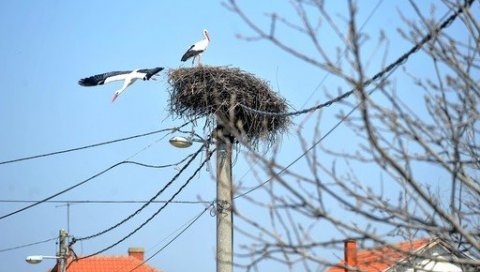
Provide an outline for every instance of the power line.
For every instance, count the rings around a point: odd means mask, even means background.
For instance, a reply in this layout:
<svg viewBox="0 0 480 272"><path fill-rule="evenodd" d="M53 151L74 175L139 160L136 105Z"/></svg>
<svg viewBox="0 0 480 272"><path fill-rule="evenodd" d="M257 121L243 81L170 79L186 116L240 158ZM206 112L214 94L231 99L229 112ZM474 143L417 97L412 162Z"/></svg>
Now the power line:
<svg viewBox="0 0 480 272"><path fill-rule="evenodd" d="M213 206L215 202L214 201L209 203L211 204L208 206L200 213L194 218L191 220L189 224L185 227L176 235L162 247L153 254L148 258L128 272L132 272L143 265L149 261L161 252L177 239L187 230L199 219L203 216L208 209Z"/></svg>
<svg viewBox="0 0 480 272"><path fill-rule="evenodd" d="M464 10L471 6L471 4L476 0L467 0L465 5L458 8L456 12L449 17L437 28L433 32L431 32L426 35L408 51L402 55L395 61L387 66L379 72L369 79L362 83L362 87L367 87L372 83L377 80L381 78L386 74L393 70L408 60L408 58L419 50L426 43L431 40L434 35L450 25ZM295 116L304 114L321 109L327 107L344 99L348 97L353 94L357 90L355 88L343 94L324 103L308 108L302 110L284 113L264 111L255 109L240 103L238 105L243 108L254 113L267 116Z"/></svg>
<svg viewBox="0 0 480 272"><path fill-rule="evenodd" d="M164 203L168 200L156 200L152 201L148 200L50 200L48 201L44 201L44 203L67 204L141 204L149 202L153 204ZM170 204L209 204L209 201L191 200L179 200L175 201L171 201ZM39 200L10 200L0 199L0 203L35 203Z"/></svg>
<svg viewBox="0 0 480 272"><path fill-rule="evenodd" d="M128 234L116 242L94 253L77 259L78 260L80 260L92 257L102 253L114 247L124 241L130 237L147 224L154 218L178 195L190 182L198 173L209 160L211 156L215 150L211 151L213 152L209 152L207 157L194 172L178 190L172 196L168 201L168 202L163 205L150 217L146 220L143 223ZM72 241L71 245L76 241Z"/></svg>
<svg viewBox="0 0 480 272"><path fill-rule="evenodd" d="M0 249L0 252L3 252L10 251L18 249L32 246L40 244L45 243L58 239L58 237L55 237L48 239L37 242L35 242L18 246L8 248Z"/></svg>
<svg viewBox="0 0 480 272"><path fill-rule="evenodd" d="M135 135L114 140L107 141L74 148L63 150L42 154L36 155L15 159L3 161L0 162L0 165L12 163L40 158L72 152L96 147L115 143L143 137L152 135L168 131L172 131L173 132L178 130L191 123L191 121L185 123L178 127L172 128L162 129L149 132Z"/></svg>
<svg viewBox="0 0 480 272"><path fill-rule="evenodd" d="M40 158L71 152L100 146L129 140L133 139L147 136L167 131L172 131L176 129L174 128L169 128L167 129L163 129L136 135L118 139L98 143L79 147L63 150L48 153L30 156L16 159L8 160L0 162L0 165L5 164L13 163Z"/></svg>
<svg viewBox="0 0 480 272"><path fill-rule="evenodd" d="M97 237L111 231L116 228L128 221L138 214L148 206L170 186L188 167L202 151L205 145L202 145L191 157L189 161L177 172L171 180L148 201L133 213L127 217L116 224L104 230L91 235L79 238L73 238L72 242L74 243L77 241L87 240L92 238ZM168 201L164 203L168 205Z"/></svg>
<svg viewBox="0 0 480 272"><path fill-rule="evenodd" d="M67 192L80 186L86 183L91 180L100 176L120 165L126 163L122 161L115 164L96 174L82 181L63 190L39 201L31 204L22 208L16 210L7 214L0 216L0 220L1 220L16 214L31 208L43 203L56 197Z"/></svg>
<svg viewBox="0 0 480 272"><path fill-rule="evenodd" d="M76 188L96 178L117 167L124 164L131 164L142 165L141 163L137 163L132 161L122 161L117 163L116 163L109 167L90 177L82 181L63 190L47 197L39 201L33 203L22 208L16 210L7 214L0 216L0 220L1 220L16 214L46 202L58 196ZM182 162L183 160L182 161L178 163L160 166L156 166L155 168L159 168L175 166Z"/></svg>

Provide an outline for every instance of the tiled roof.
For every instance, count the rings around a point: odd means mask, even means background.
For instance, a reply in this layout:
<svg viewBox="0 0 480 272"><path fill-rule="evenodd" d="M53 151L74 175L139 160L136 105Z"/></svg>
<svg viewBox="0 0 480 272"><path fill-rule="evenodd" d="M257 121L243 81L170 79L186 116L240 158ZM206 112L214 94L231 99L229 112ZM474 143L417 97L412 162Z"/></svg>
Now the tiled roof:
<svg viewBox="0 0 480 272"><path fill-rule="evenodd" d="M382 271L390 267L407 256L406 252L414 252L429 244L433 240L427 239L423 239L419 240L409 241L368 250L357 250L357 260L358 264L357 267L359 271L372 272L377 272ZM327 269L326 272L344 272L344 267L345 263L342 259L340 263Z"/></svg>
<svg viewBox="0 0 480 272"><path fill-rule="evenodd" d="M129 272L143 262L138 259L131 256L95 256L86 259L78 260L80 261L69 260L66 272ZM144 264L133 271L138 272L159 272L161 271L152 267L147 264ZM55 266L51 271L55 272L58 266Z"/></svg>

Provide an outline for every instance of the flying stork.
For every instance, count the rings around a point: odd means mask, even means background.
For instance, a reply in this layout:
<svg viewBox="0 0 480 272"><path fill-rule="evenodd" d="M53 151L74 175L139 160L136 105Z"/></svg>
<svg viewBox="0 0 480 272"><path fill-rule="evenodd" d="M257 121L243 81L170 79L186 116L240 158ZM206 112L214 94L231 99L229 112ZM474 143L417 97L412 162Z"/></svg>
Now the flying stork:
<svg viewBox="0 0 480 272"><path fill-rule="evenodd" d="M102 85L110 82L124 80L124 83L121 89L115 91L112 101L113 103L119 95L126 90L128 86L132 85L137 79L150 80L150 79L155 80L155 75L165 68L161 67L157 67L150 69L138 69L131 71L114 71L96 75L79 80L79 85L84 86L91 86Z"/></svg>
<svg viewBox="0 0 480 272"><path fill-rule="evenodd" d="M190 47L182 57L180 61L184 62L190 58L193 57L192 64L193 66L196 57L198 56L198 64L201 65L200 62L201 55L207 48L209 44L210 40L210 38L207 30L205 29L204 28L203 33L204 39L197 42Z"/></svg>

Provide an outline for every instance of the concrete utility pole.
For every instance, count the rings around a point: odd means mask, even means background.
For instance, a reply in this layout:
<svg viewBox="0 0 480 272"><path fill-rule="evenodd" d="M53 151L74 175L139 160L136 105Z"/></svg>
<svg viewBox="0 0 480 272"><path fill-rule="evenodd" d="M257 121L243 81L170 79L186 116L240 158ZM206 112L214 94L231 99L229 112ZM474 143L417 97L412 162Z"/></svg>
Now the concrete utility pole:
<svg viewBox="0 0 480 272"><path fill-rule="evenodd" d="M216 143L217 147L216 164L217 194L217 246L216 250L217 272L233 272L233 237L232 194L232 149L233 137L229 135L225 135L225 129L217 128L215 132Z"/></svg>
<svg viewBox="0 0 480 272"><path fill-rule="evenodd" d="M66 268L67 252L68 254L67 244L67 240L68 234L64 229L60 229L59 234L59 248L58 257L61 257L58 259L60 263L59 264L60 270L61 272L65 272Z"/></svg>

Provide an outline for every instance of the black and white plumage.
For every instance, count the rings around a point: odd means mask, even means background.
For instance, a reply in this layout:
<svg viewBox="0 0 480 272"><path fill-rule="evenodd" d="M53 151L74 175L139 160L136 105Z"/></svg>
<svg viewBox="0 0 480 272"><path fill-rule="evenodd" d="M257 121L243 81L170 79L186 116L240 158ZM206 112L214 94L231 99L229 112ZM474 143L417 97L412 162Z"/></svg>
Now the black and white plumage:
<svg viewBox="0 0 480 272"><path fill-rule="evenodd" d="M203 33L204 39L200 41L197 42L190 47L182 57L181 60L183 62L193 57L192 64L194 64L195 58L199 57L198 58L198 64L200 64L200 61L201 55L207 48L209 44L210 40L210 38L207 30L205 29L204 28Z"/></svg>
<svg viewBox="0 0 480 272"><path fill-rule="evenodd" d="M161 67L157 67L150 69L138 69L131 71L116 71L100 74L85 78L81 79L78 83L82 86L91 86L102 85L110 82L124 80L124 84L120 89L116 91L111 101L114 102L116 98L132 84L138 79L149 80L155 80L155 76L165 68Z"/></svg>

